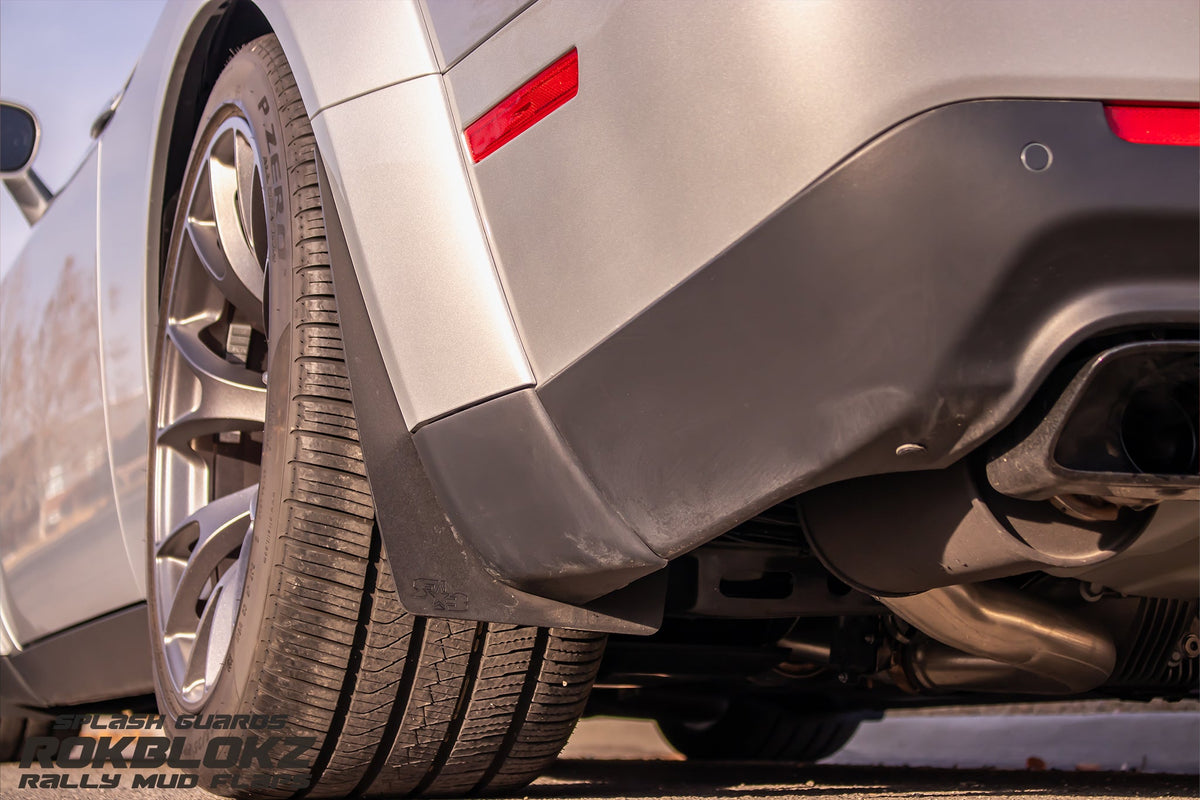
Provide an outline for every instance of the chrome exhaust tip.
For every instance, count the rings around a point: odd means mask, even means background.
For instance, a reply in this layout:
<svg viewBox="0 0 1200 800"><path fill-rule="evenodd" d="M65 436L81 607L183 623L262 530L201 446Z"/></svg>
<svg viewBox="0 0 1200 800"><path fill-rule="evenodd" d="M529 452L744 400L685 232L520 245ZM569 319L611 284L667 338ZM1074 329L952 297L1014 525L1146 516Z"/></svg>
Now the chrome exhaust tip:
<svg viewBox="0 0 1200 800"><path fill-rule="evenodd" d="M1120 345L1096 355L1081 369L1037 427L1030 434L989 461L986 470L989 483L1001 494L1028 500L1057 500L1068 509L1085 509L1097 500L1120 506L1144 507L1168 499L1200 500L1197 431L1200 426L1200 341L1159 341ZM1082 503L1076 497L1089 499Z"/></svg>

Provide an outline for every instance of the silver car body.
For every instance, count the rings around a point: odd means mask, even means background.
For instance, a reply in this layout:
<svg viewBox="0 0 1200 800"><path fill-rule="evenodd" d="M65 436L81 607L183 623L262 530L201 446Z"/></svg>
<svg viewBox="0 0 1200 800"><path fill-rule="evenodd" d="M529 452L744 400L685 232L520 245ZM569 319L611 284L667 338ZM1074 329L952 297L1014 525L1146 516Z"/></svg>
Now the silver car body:
<svg viewBox="0 0 1200 800"><path fill-rule="evenodd" d="M471 4L448 0L260 0L257 5L282 43L309 113L386 372L409 431L490 399L551 379L687 278L874 136L927 109L978 98L1124 99L1200 102L1200 9L1194 2L1099 4L1082 0L847 2L676 3L609 0L501 0ZM44 218L3 285L0 432L0 528L5 532L0 581L0 653L144 598L147 418L166 176L175 107L191 56L219 3L177 0L168 4L112 121ZM459 132L480 115L572 46L580 53L580 93L569 104L480 163L472 163Z"/></svg>

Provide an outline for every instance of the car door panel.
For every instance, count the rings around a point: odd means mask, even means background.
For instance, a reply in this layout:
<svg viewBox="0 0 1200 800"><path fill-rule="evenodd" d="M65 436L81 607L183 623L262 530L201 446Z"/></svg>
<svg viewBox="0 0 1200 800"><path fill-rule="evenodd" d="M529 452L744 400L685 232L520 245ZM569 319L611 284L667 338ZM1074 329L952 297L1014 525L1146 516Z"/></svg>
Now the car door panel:
<svg viewBox="0 0 1200 800"><path fill-rule="evenodd" d="M116 512L107 442L100 359L96 278L96 212L98 157L95 149L34 230L29 242L0 286L0 551L10 630L20 645L139 600L141 595L131 573Z"/></svg>

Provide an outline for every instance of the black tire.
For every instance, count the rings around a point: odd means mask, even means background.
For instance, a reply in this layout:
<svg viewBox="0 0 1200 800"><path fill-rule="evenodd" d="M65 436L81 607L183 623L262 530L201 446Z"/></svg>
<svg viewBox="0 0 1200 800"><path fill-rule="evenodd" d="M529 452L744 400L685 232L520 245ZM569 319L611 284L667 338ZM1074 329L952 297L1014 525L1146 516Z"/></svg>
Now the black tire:
<svg viewBox="0 0 1200 800"><path fill-rule="evenodd" d="M859 718L833 714L806 714L776 702L753 698L735 698L718 719L702 723L686 722L669 718L660 718L657 723L668 742L690 760L714 761L719 760L744 761L796 762L810 763L832 755L844 746L858 728Z"/></svg>
<svg viewBox="0 0 1200 800"><path fill-rule="evenodd" d="M189 701L174 682L163 643L163 606L176 599L155 585L156 543L150 543L150 609L159 707L168 719L168 735L186 736L188 757L203 754L211 740L231 731L182 729L183 715L283 715L287 724L259 735L310 737L306 766L197 768L201 788L236 796L286 797L301 791L308 797L493 794L517 789L532 780L557 756L583 710L605 645L601 634L412 616L403 610L380 538L356 425L327 250L311 126L283 52L274 36L264 36L238 51L218 78L204 113L181 194L165 278L160 327L167 324L172 294L188 278L180 256L188 214L188 190L202 170L199 156L230 117L241 117L256 138L270 242L265 295L266 397L261 459L241 598L226 655L202 700ZM156 374L160 386L168 335L160 329ZM162 446L161 388L156 393L157 454ZM156 506L157 483L151 489L150 525L155 532ZM210 785L215 776L231 774L233 782ZM277 155L279 170L266 166Z"/></svg>

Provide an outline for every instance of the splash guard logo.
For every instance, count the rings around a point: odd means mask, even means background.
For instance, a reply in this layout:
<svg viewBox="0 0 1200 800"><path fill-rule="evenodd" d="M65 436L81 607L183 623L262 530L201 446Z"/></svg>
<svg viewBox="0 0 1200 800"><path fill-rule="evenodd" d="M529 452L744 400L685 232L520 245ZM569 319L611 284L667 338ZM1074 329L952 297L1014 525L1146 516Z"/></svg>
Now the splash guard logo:
<svg viewBox="0 0 1200 800"><path fill-rule="evenodd" d="M57 717L53 729L66 733L85 727L91 735L32 737L23 742L18 788L75 789L110 789L125 786L136 789L202 788L221 793L251 790L302 790L310 784L311 756L317 745L316 737L286 736L287 719L279 715L185 715L176 719L174 736L152 734L164 730L164 720L160 715L136 714L111 716L71 715ZM61 770L90 770L82 775ZM194 734L204 730L205 739Z"/></svg>

